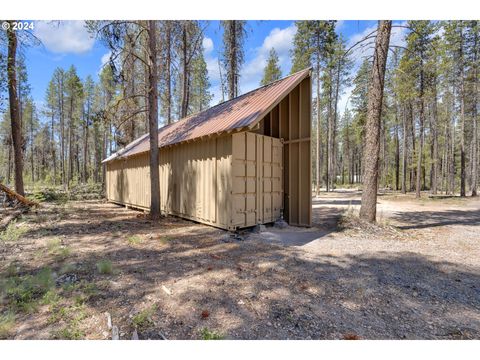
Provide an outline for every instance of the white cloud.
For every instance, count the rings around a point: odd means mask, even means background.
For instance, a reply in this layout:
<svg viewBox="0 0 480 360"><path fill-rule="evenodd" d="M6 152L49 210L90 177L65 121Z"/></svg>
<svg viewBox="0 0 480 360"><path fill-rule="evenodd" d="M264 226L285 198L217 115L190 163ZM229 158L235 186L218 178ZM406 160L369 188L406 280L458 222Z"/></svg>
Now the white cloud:
<svg viewBox="0 0 480 360"><path fill-rule="evenodd" d="M249 91L259 86L263 73L264 68L267 62L269 53L273 47L279 56L279 64L284 76L289 72L291 64L290 57L290 51L293 45L293 39L296 32L296 26L293 24L283 29L278 28L274 28L264 40L261 46L256 49L254 58L246 64L242 72L242 76L240 79L240 86L242 93Z"/></svg>
<svg viewBox="0 0 480 360"><path fill-rule="evenodd" d="M204 57L207 65L207 69L209 77L211 83L216 83L220 81L220 76L218 58L214 52L214 44L212 39L208 37L204 37L202 44L203 48ZM216 102L212 101L212 104L216 104Z"/></svg>
<svg viewBox="0 0 480 360"><path fill-rule="evenodd" d="M94 45L95 39L90 35L85 27L85 21L36 21L34 33L42 42L45 47L52 52L64 54L69 53L81 54L90 51Z"/></svg>
<svg viewBox="0 0 480 360"><path fill-rule="evenodd" d="M101 57L101 67L102 67L110 61L110 56L111 58L112 52L110 51L106 53Z"/></svg>
<svg viewBox="0 0 480 360"><path fill-rule="evenodd" d="M213 41L212 39L208 37L204 37L202 44L204 52L204 54L209 54L213 51L214 47Z"/></svg>
<svg viewBox="0 0 480 360"><path fill-rule="evenodd" d="M100 75L104 67L109 63L112 53L113 52L109 51L103 55L102 56L100 60L101 63L97 72L98 75ZM117 58L116 64L117 66L119 62Z"/></svg>

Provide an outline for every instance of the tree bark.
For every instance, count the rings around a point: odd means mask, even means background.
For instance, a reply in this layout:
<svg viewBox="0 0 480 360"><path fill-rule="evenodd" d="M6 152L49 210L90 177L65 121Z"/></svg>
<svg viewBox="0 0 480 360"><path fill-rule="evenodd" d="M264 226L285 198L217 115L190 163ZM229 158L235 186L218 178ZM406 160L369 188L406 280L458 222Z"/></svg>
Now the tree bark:
<svg viewBox="0 0 480 360"><path fill-rule="evenodd" d="M229 66L228 75L229 95L229 99L232 99L236 97L238 92L237 75L238 77L237 71L238 73L237 64L237 41L236 37L237 31L236 26L237 24L235 20L230 20L229 23L229 45L228 43L229 49Z"/></svg>
<svg viewBox="0 0 480 360"><path fill-rule="evenodd" d="M32 184L34 184L35 180L35 176L34 172L35 168L34 167L34 146L33 127L33 122L34 118L33 109L33 103L31 103L30 122L30 148L31 156L30 160L31 164L31 174Z"/></svg>
<svg viewBox="0 0 480 360"><path fill-rule="evenodd" d="M16 33L13 29L13 21L10 21L10 27L7 31L8 43L7 73L8 81L9 105L10 109L11 127L14 155L15 191L22 196L25 196L23 180L23 164L22 141L22 132L20 120L19 103L17 91L16 59L17 45L17 37Z"/></svg>
<svg viewBox="0 0 480 360"><path fill-rule="evenodd" d="M8 160L6 178L6 182L8 186L10 183L11 176L12 162L12 142L11 135L10 133L7 147L8 145Z"/></svg>
<svg viewBox="0 0 480 360"><path fill-rule="evenodd" d="M89 129L90 106L88 102L87 107L87 113L85 117L84 130L84 138L83 159L83 182L86 183L88 179L88 161L89 155L88 151Z"/></svg>
<svg viewBox="0 0 480 360"><path fill-rule="evenodd" d="M331 110L332 95L331 86L330 84L328 91L328 98L327 115L326 128L327 132L326 137L326 147L325 145L326 159L325 176L326 192L329 192L331 188L330 185L331 181L330 177L331 163ZM331 79L331 73L330 76Z"/></svg>
<svg viewBox="0 0 480 360"><path fill-rule="evenodd" d="M463 69L463 65L462 64L461 87L461 106L460 104L461 112L461 118L460 141L460 196L465 198L466 194L466 182L465 180L466 176L465 165L466 161L465 156L465 89Z"/></svg>
<svg viewBox="0 0 480 360"><path fill-rule="evenodd" d="M392 25L392 21L379 20L375 44L375 48L372 72L368 95L367 117L366 124L366 138L364 152L364 159L363 188L360 212L360 218L370 222L376 222L376 211L378 176L378 167L380 146L379 139L381 114L382 110L383 96L385 73L391 29Z"/></svg>
<svg viewBox="0 0 480 360"><path fill-rule="evenodd" d="M66 185L66 181L65 158L65 130L64 107L64 103L63 82L63 78L59 78L58 81L59 100L60 120L60 125L61 131L60 130L61 139L61 167L62 183L65 189Z"/></svg>
<svg viewBox="0 0 480 360"><path fill-rule="evenodd" d="M417 159L416 187L416 198L420 198L421 196L422 167L423 152L424 140L424 125L425 121L424 94L424 79L423 58L423 54L421 54L420 77L420 89L419 100L420 104L419 119L419 145Z"/></svg>
<svg viewBox="0 0 480 360"><path fill-rule="evenodd" d="M437 79L435 75L433 86L433 105L432 103L433 109L432 119L433 121L432 126L433 148L432 171L432 180L431 189L433 195L437 194L438 172L439 174L438 165L438 132L437 128L438 124L437 93Z"/></svg>
<svg viewBox="0 0 480 360"><path fill-rule="evenodd" d="M73 127L73 110L74 104L73 91L70 98L69 118L68 129L68 154L67 177L67 190L70 186L73 178L74 168L74 150Z"/></svg>
<svg viewBox="0 0 480 360"><path fill-rule="evenodd" d="M172 120L171 115L172 110L171 79L171 59L172 37L172 33L171 22L167 20L166 25L166 63L164 71L165 71L166 91L166 95L167 101L166 108L167 106L166 112L167 124L171 124Z"/></svg>
<svg viewBox="0 0 480 360"><path fill-rule="evenodd" d="M471 192L471 196L473 197L477 196L477 190L478 168L478 151L477 147L478 141L478 131L477 127L478 117L477 107L478 91L478 60L477 56L478 52L478 33L475 33L474 44L474 64L473 78L474 84L472 114L473 126L472 133L473 131L472 146L472 175Z"/></svg>
<svg viewBox="0 0 480 360"><path fill-rule="evenodd" d="M403 135L402 144L402 182L401 188L404 195L407 191L406 187L407 167L407 145L408 147L407 138L407 120L406 118L407 114L407 110L405 105L403 108L403 114L402 118L403 122L403 132L402 137Z"/></svg>
<svg viewBox="0 0 480 360"><path fill-rule="evenodd" d="M338 105L340 86L340 79L342 68L342 58L338 58L338 63L336 77L336 83L334 103L334 113L332 133L332 139L333 143L332 148L332 177L333 179L332 184L332 188L334 188L336 180L336 176L337 164L336 162L337 156L336 139L337 135L338 111Z"/></svg>
<svg viewBox="0 0 480 360"><path fill-rule="evenodd" d="M188 53L187 24L188 23L184 22L182 28L182 86L181 109L181 118L186 117L188 112L188 58Z"/></svg>
<svg viewBox="0 0 480 360"><path fill-rule="evenodd" d="M415 128L413 110L413 106L410 100L409 102L409 113L408 111L409 119L409 128L412 148L411 155L411 160L410 183L410 191L414 191L415 188L416 170L414 166L415 162L415 157L417 153L416 151L415 138Z"/></svg>
<svg viewBox="0 0 480 360"><path fill-rule="evenodd" d="M316 193L317 197L320 193L321 181L321 151L320 153L321 145L321 133L320 126L321 128L320 94L320 64L317 59L316 70L316 100L317 122L316 155Z"/></svg>
<svg viewBox="0 0 480 360"><path fill-rule="evenodd" d="M455 105L455 88L453 88L453 94L452 103L451 120L452 122L450 140L451 140L450 145L450 156L451 156L449 164L450 164L449 178L450 188L450 194L455 194L455 129L456 127L454 111Z"/></svg>
<svg viewBox="0 0 480 360"><path fill-rule="evenodd" d="M150 152L150 170L151 192L151 196L150 215L153 220L160 216L160 198L159 175L159 163L158 159L159 155L158 142L158 90L157 86L158 82L157 65L156 32L156 22L153 20L148 20L148 38L149 56L148 81L148 106L149 128Z"/></svg>
<svg viewBox="0 0 480 360"><path fill-rule="evenodd" d="M56 185L57 172L56 155L55 133L55 125L54 110L52 107L51 122L51 142L52 150L53 170L53 184Z"/></svg>
<svg viewBox="0 0 480 360"><path fill-rule="evenodd" d="M400 176L400 159L399 138L399 133L398 126L399 128L398 113L398 106L396 103L395 108L395 128L394 132L395 132L394 136L395 154L395 190L397 191L399 190Z"/></svg>

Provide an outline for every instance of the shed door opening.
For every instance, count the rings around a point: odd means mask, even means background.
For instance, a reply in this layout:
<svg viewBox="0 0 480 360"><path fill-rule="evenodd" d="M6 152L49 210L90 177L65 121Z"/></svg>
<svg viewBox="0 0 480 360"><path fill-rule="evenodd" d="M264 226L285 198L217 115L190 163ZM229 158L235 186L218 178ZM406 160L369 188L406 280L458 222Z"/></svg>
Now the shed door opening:
<svg viewBox="0 0 480 360"><path fill-rule="evenodd" d="M283 207L283 145L280 139L248 132L233 134L232 143L233 150L232 163L232 175L233 179L232 194L232 227L243 227L272 222L280 218Z"/></svg>

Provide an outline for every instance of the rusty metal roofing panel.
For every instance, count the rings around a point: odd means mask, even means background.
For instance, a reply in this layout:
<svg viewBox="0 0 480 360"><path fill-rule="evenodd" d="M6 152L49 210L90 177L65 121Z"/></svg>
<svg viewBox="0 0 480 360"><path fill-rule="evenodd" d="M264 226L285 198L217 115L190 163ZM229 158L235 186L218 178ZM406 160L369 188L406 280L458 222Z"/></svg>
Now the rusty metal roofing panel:
<svg viewBox="0 0 480 360"><path fill-rule="evenodd" d="M233 99L222 103L196 114L191 115L174 123L164 126L158 130L158 140L159 148L202 137L252 127L259 121L296 86L311 73L309 68L301 71L267 85L251 91ZM131 143L121 150L107 158L103 162L109 161L119 157L125 157L149 151L149 136L146 134Z"/></svg>

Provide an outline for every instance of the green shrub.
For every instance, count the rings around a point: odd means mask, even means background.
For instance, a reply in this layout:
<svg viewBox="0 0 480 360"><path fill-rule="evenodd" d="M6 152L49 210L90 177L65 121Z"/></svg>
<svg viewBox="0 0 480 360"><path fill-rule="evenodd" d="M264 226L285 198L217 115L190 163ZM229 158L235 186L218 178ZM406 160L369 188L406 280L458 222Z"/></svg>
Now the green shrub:
<svg viewBox="0 0 480 360"><path fill-rule="evenodd" d="M15 241L16 241L28 230L20 224L17 225L16 221L15 220L11 222L10 222L6 229L1 233L0 234L0 241L6 242Z"/></svg>
<svg viewBox="0 0 480 360"><path fill-rule="evenodd" d="M113 266L111 261L109 260L103 259L96 263L96 265L97 269L100 274L112 274L113 272Z"/></svg>
<svg viewBox="0 0 480 360"><path fill-rule="evenodd" d="M65 326L58 330L52 333L52 337L55 339L75 340L85 338L85 333L80 327L81 321L87 317L85 310L85 306L82 304L76 304L68 306L62 306L57 303L50 308L51 314L49 319L49 323L65 322Z"/></svg>
<svg viewBox="0 0 480 360"><path fill-rule="evenodd" d="M41 299L40 302L43 305L48 305L57 304L61 299L61 298L55 290L51 289L46 292Z"/></svg>
<svg viewBox="0 0 480 360"><path fill-rule="evenodd" d="M101 183L90 183L86 184L76 184L70 187L70 192L69 190L68 196L69 200L91 200L104 199L104 194L103 189Z"/></svg>
<svg viewBox="0 0 480 360"><path fill-rule="evenodd" d="M30 311L36 307L36 302L46 294L54 285L54 280L50 269L44 268L35 275L27 275L19 277L11 277L6 280L2 287L3 298L6 299L11 307L24 311Z"/></svg>
<svg viewBox="0 0 480 360"><path fill-rule="evenodd" d="M150 307L139 312L133 316L132 321L132 322L136 329L142 330L147 328L153 325L153 320L152 318L155 313L157 309L156 305L154 305Z"/></svg>
<svg viewBox="0 0 480 360"><path fill-rule="evenodd" d="M67 194L64 189L60 188L52 187L42 188L34 189L32 193L27 197L31 200L39 202L45 202L64 201L68 200Z"/></svg>
<svg viewBox="0 0 480 360"><path fill-rule="evenodd" d="M68 340L80 340L84 338L85 334L78 326L70 324L54 332L52 337L53 339Z"/></svg>
<svg viewBox="0 0 480 360"><path fill-rule="evenodd" d="M220 334L215 331L212 331L207 328L204 328L200 330L200 335L202 340L220 340L224 339L224 336Z"/></svg>

